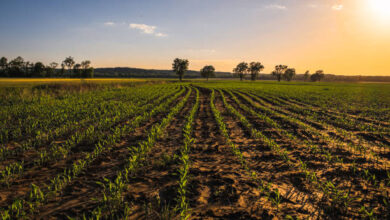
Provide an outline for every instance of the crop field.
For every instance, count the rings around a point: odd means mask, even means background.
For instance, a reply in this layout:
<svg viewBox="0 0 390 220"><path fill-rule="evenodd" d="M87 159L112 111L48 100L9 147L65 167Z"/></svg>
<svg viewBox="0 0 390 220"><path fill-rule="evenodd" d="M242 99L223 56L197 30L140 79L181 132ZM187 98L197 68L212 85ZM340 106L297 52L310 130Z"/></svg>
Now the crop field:
<svg viewBox="0 0 390 220"><path fill-rule="evenodd" d="M297 82L247 82L212 80L208 82L198 80L183 82L156 80L70 82L26 82L22 80L18 82L0 83L0 219L390 219L390 84L303 83Z"/></svg>

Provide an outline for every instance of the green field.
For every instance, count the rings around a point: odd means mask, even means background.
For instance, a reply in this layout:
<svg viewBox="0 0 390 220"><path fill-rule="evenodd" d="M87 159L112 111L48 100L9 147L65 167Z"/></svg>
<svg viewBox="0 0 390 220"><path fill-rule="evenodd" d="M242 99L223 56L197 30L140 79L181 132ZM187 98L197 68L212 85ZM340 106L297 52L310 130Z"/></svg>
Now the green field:
<svg viewBox="0 0 390 220"><path fill-rule="evenodd" d="M358 83L317 83L261 81L257 82L225 80L197 80L180 82L172 80L147 79L92 79L88 80L30 79L0 80L0 212L2 219L209 219L389 219L390 213L390 84Z"/></svg>

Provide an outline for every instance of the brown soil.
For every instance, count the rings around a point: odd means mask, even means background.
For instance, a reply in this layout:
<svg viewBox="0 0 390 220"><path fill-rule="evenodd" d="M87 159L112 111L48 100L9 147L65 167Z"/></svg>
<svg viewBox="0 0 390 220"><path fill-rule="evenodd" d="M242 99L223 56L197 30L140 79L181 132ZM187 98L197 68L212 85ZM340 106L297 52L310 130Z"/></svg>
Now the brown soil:
<svg viewBox="0 0 390 220"><path fill-rule="evenodd" d="M388 151L384 152L377 162L362 153L350 149L346 146L351 140L343 139L333 126L299 117L287 108L288 104L304 107L306 104L282 99L286 105L278 106L270 100L260 96L264 103L252 99L254 103L272 109L282 115L291 116L318 132L338 139L344 146L338 146L301 128L277 115L266 115L280 125L280 129L275 128L240 107L228 93L223 93L228 103L249 120L251 125L288 152L291 163L289 164L261 140L252 137L249 130L234 116L229 113L222 100L221 93L215 90L215 106L222 116L231 140L242 153L250 172L255 172L258 178L270 186L271 191L278 189L281 195L281 203L277 206L259 186L259 182L252 179L226 141L220 131L210 105L211 90L204 88L198 88L200 92L200 107L195 117L193 127L193 137L195 141L190 151L190 166L187 189L187 196L191 216L190 219L285 219L290 216L301 219L358 219L366 217L360 210L362 206L373 208L375 215L381 219L389 218L388 209L383 201L389 197L390 189L386 184L389 158L385 156ZM178 185L178 174L180 149L183 143L183 129L186 119L195 102L195 91L193 91L188 101L168 126L165 133L148 153L146 158L127 184L123 195L124 201L131 207L130 219L180 219L177 209ZM106 151L77 177L56 195L51 195L30 219L67 219L67 216L81 218L83 214L88 214L99 205L99 201L102 197L102 187L96 183L104 178L114 180L117 174L125 165L130 152L129 147L136 146L139 141L146 139L149 129L165 117L167 113L161 113L129 134L121 143ZM13 180L10 188L0 187L0 207L4 208L17 198L22 197L29 191L31 183L41 186L47 185L52 178L93 149L92 145L80 146L67 157L40 167L30 167L18 178ZM321 183L332 182L338 189L348 193L354 200L345 208L335 205L335 201L314 184L307 181L300 167L298 159L306 162L309 170L315 172ZM314 151L310 146L329 151L333 157L343 158L342 162L328 159L324 153ZM234 93L241 102L261 114L264 113L254 107L238 94ZM375 182L362 175L363 170L368 170L371 175L375 174ZM375 152L380 152L371 141L365 145ZM27 153L22 157L28 160L35 157ZM280 130L286 131L294 137L284 135Z"/></svg>

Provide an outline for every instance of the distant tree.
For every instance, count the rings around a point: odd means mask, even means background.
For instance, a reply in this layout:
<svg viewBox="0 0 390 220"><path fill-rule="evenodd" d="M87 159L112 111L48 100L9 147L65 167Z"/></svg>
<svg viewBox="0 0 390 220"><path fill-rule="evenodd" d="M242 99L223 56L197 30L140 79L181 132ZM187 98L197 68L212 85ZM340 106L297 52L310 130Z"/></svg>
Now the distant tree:
<svg viewBox="0 0 390 220"><path fill-rule="evenodd" d="M0 60L0 78L1 76L5 77L9 74L7 74L8 65L8 61L6 57L2 57Z"/></svg>
<svg viewBox="0 0 390 220"><path fill-rule="evenodd" d="M34 64L32 72L32 76L37 77L45 77L46 75L45 69L45 65L41 62L38 62Z"/></svg>
<svg viewBox="0 0 390 220"><path fill-rule="evenodd" d="M87 60L81 62L81 67L84 69L86 69L90 67L91 61Z"/></svg>
<svg viewBox="0 0 390 220"><path fill-rule="evenodd" d="M256 80L256 79L258 75L264 68L264 66L259 62L251 62L249 66L249 71L251 75L251 79L252 81Z"/></svg>
<svg viewBox="0 0 390 220"><path fill-rule="evenodd" d="M66 66L64 62L62 62L61 65L61 72L60 70L61 76L64 76L65 72L65 66Z"/></svg>
<svg viewBox="0 0 390 220"><path fill-rule="evenodd" d="M23 66L24 68L24 77L29 77L33 76L34 72L34 63L30 63L29 61L25 61Z"/></svg>
<svg viewBox="0 0 390 220"><path fill-rule="evenodd" d="M92 67L88 67L90 68L85 69L83 73L86 78L93 78L94 76L94 68Z"/></svg>
<svg viewBox="0 0 390 220"><path fill-rule="evenodd" d="M287 81L291 81L296 74L296 70L293 68L288 68L283 75L283 78Z"/></svg>
<svg viewBox="0 0 390 220"><path fill-rule="evenodd" d="M59 64L55 62L51 62L49 65L49 67L55 70L58 66Z"/></svg>
<svg viewBox="0 0 390 220"><path fill-rule="evenodd" d="M208 79L207 80L208 82L209 77L214 77L215 75L215 68L211 65L206 65L208 66L204 66L200 71L201 76Z"/></svg>
<svg viewBox="0 0 390 220"><path fill-rule="evenodd" d="M67 56L63 62L65 65L66 66L68 67L69 74L72 75L72 68L75 64L74 58L70 56L68 58Z"/></svg>
<svg viewBox="0 0 390 220"><path fill-rule="evenodd" d="M319 70L317 71L312 75L311 76L311 81L316 82L316 81L320 81L324 78L325 74L324 76L324 72L323 70Z"/></svg>
<svg viewBox="0 0 390 220"><path fill-rule="evenodd" d="M236 66L237 67L233 69L233 73L238 76L239 76L240 80L241 81L242 81L245 75L246 73L247 75L248 69L248 64L246 62L242 62L240 63Z"/></svg>
<svg viewBox="0 0 390 220"><path fill-rule="evenodd" d="M21 77L25 76L25 63L23 58L19 56L11 61L10 60L8 71L9 76L14 77Z"/></svg>
<svg viewBox="0 0 390 220"><path fill-rule="evenodd" d="M81 69L81 64L75 64L73 68L74 77L81 77L82 70Z"/></svg>
<svg viewBox="0 0 390 220"><path fill-rule="evenodd" d="M281 81L282 77L288 68L288 66L286 65L277 65L276 64L275 69L271 74L276 77L279 82Z"/></svg>
<svg viewBox="0 0 390 220"><path fill-rule="evenodd" d="M187 70L188 70L189 62L187 59L182 59L176 58L173 63L172 66L173 71L179 76L180 81L182 81L182 79Z"/></svg>
<svg viewBox="0 0 390 220"><path fill-rule="evenodd" d="M86 61L82 61L81 64L82 72L81 76L84 78L86 78L90 77L89 71L91 62L88 60L84 60Z"/></svg>
<svg viewBox="0 0 390 220"><path fill-rule="evenodd" d="M324 79L325 75L323 70L318 70L319 71L316 71L317 76L318 74L318 81L320 81Z"/></svg>
<svg viewBox="0 0 390 220"><path fill-rule="evenodd" d="M50 63L45 69L46 69L46 77L51 77L56 75L56 69L58 65L58 63L54 62Z"/></svg>
<svg viewBox="0 0 390 220"><path fill-rule="evenodd" d="M307 70L304 75L303 78L304 76L304 80L305 82L309 80L310 78L310 74L309 70Z"/></svg>
<svg viewBox="0 0 390 220"><path fill-rule="evenodd" d="M315 73L311 75L310 79L312 82L316 82L317 80L317 75Z"/></svg>

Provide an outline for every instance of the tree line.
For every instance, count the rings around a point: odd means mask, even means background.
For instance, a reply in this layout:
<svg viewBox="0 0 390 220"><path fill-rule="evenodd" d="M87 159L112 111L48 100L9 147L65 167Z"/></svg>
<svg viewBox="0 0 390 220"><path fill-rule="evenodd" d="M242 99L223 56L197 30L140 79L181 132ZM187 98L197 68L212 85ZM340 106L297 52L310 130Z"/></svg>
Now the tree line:
<svg viewBox="0 0 390 220"><path fill-rule="evenodd" d="M250 62L252 63L240 62L233 70L233 75L240 78L241 82L247 75L250 75L250 79L253 81L257 80L260 73L264 68L264 65L260 62ZM290 68L286 65L276 65L274 70L272 71L271 75L275 77L279 82L282 80L290 81L294 78L296 74L296 70L294 68ZM182 81L182 79L187 70L188 70L189 62L187 59L183 59L175 58L172 65L172 70L179 76L179 80ZM306 71L304 75L304 81L309 81L309 80L313 82L320 81L324 78L325 75L323 70L319 70L314 73L311 76L309 71ZM215 68L211 65L205 65L200 71L201 76L208 79L211 77L214 77L215 72Z"/></svg>
<svg viewBox="0 0 390 220"><path fill-rule="evenodd" d="M63 77L86 78L93 78L94 74L94 69L91 65L91 62L88 60L83 61L80 63L76 63L73 57L70 56L65 58L62 62L60 66L57 62L53 62L48 65L43 64L42 62L33 63L25 60L19 56L18 57L8 62L8 59L5 57L0 58L0 77Z"/></svg>
<svg viewBox="0 0 390 220"><path fill-rule="evenodd" d="M60 65L54 61L48 65L45 65L41 62L32 63L24 60L22 57L18 56L18 57L10 61L5 57L0 58L0 77L63 77L86 78L90 78L94 77L94 70L89 60L82 61L81 63L76 63L73 57L70 56L65 58ZM255 80L259 78L259 75L264 68L264 65L260 62L249 62L251 63L241 62L233 69L233 76L239 77L241 81L249 75L251 80ZM296 76L296 70L285 65L276 65L271 74L274 77L279 81L283 80L290 81ZM189 62L187 59L183 59L175 58L172 65L172 69L179 77L180 82L188 70ZM323 70L317 70L314 74L310 74L308 70L304 75L304 81L321 81L325 76ZM215 68L211 65L206 65L199 71L200 75L208 80L210 78L215 76Z"/></svg>

